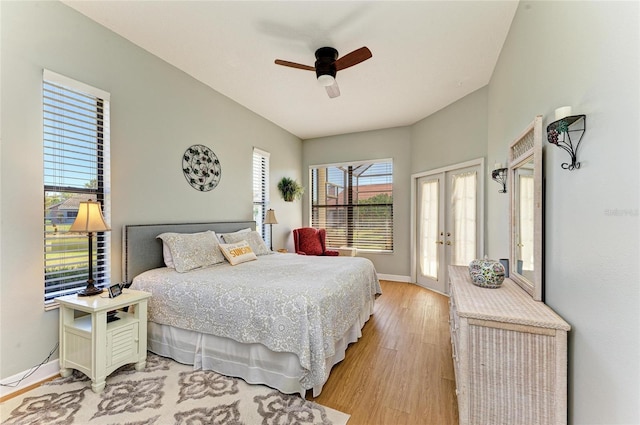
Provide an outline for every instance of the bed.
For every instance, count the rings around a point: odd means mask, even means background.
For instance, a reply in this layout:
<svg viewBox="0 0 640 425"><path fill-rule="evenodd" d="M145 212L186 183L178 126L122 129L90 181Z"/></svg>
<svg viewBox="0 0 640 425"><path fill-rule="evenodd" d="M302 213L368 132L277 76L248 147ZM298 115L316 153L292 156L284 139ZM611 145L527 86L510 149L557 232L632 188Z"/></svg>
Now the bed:
<svg viewBox="0 0 640 425"><path fill-rule="evenodd" d="M254 260L235 265L224 262L183 272L165 266L162 241L156 236L167 233L192 234L213 231L219 236L243 229L255 229L254 221L236 221L192 224L128 225L123 226L123 278L135 289L151 292L148 309L148 349L156 354L172 358L179 362L231 376L239 377L252 384L264 384L286 393L298 393L304 396L307 390L312 390L313 396L319 395L332 367L343 359L348 345L359 340L362 328L373 312L374 303L381 290L375 269L370 260L359 257L317 257L268 252Z"/></svg>

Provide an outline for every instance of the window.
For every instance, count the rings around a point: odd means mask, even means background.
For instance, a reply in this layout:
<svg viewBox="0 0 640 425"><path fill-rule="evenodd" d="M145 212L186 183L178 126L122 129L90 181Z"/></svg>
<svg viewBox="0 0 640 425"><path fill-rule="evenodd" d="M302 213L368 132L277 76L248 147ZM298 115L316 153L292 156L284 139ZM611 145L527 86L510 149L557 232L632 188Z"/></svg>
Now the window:
<svg viewBox="0 0 640 425"><path fill-rule="evenodd" d="M384 252L393 252L393 184L392 180L393 168L391 159L325 166L312 166L310 172L312 204L311 215L311 226L318 228L325 228L327 236L326 245L332 247L347 247Z"/></svg>
<svg viewBox="0 0 640 425"><path fill-rule="evenodd" d="M269 202L269 153L256 148L254 148L253 153L253 218L256 223L256 229L263 238L268 246L271 244L271 237L270 233L265 231L266 226L264 223L265 213L268 208Z"/></svg>
<svg viewBox="0 0 640 425"><path fill-rule="evenodd" d="M91 199L101 203L106 221L109 222L110 199L109 94L100 90L52 72L45 70L43 76L43 142L44 164L44 245L45 307L54 307L53 298L74 293L87 286L88 270L88 239L86 235L66 233L77 215L79 202ZM110 238L108 232L100 232L94 236L93 275L97 287L110 282Z"/></svg>

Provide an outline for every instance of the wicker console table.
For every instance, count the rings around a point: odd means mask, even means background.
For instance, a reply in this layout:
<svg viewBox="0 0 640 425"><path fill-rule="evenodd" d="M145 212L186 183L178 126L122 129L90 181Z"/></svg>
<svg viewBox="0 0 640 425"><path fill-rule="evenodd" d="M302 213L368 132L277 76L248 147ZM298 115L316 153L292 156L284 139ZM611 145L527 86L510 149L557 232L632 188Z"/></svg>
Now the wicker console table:
<svg viewBox="0 0 640 425"><path fill-rule="evenodd" d="M459 425L474 424L482 425L491 424L567 424L567 336L570 326L544 303L535 301L510 279L506 279L501 287L496 289L481 288L472 284L467 267L451 266L449 271L450 281L450 323L459 412Z"/></svg>

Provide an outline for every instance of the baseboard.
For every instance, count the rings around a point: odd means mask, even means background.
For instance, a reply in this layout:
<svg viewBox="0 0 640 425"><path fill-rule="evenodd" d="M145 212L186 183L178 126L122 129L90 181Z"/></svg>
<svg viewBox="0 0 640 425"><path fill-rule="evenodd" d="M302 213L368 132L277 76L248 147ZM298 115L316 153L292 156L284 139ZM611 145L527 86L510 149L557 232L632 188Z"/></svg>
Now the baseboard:
<svg viewBox="0 0 640 425"><path fill-rule="evenodd" d="M15 375L1 380L0 383L0 398L3 398L17 392L46 380L58 374L60 370L60 364L58 358L42 365L32 374L21 382L16 386L4 386L19 381L24 376L29 373L31 369L19 373Z"/></svg>
<svg viewBox="0 0 640 425"><path fill-rule="evenodd" d="M386 274L382 274L378 273L378 278L382 280L387 280L400 282L411 283L411 279L410 276L396 275Z"/></svg>

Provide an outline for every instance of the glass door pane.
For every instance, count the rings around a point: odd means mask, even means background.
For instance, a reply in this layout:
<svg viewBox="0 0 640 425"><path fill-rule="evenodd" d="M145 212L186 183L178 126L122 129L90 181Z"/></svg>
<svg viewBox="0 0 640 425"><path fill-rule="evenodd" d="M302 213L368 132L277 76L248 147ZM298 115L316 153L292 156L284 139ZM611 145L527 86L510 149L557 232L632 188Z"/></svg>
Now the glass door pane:
<svg viewBox="0 0 640 425"><path fill-rule="evenodd" d="M438 243L439 213L439 180L434 180L426 181L421 184L421 193L420 226L419 224L420 238L420 271L422 276L427 276L436 279L438 278L438 255L439 247Z"/></svg>
<svg viewBox="0 0 640 425"><path fill-rule="evenodd" d="M477 173L474 171L457 174L452 174L452 181L451 209L453 224L448 234L448 239L447 243L451 248L451 264L467 266L472 260L477 258L476 246L477 246Z"/></svg>

